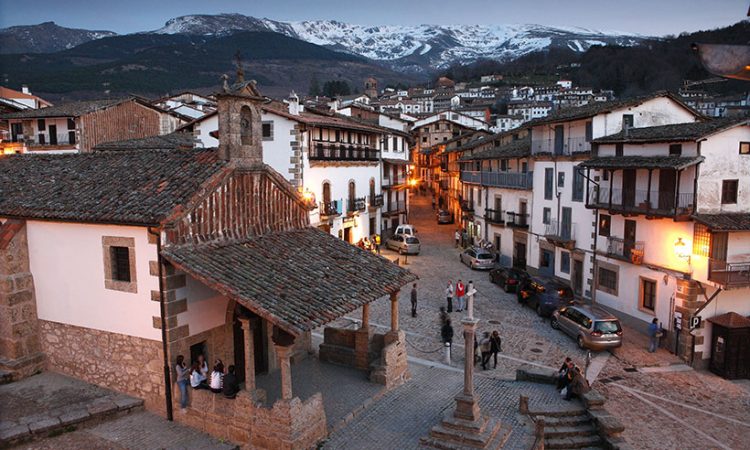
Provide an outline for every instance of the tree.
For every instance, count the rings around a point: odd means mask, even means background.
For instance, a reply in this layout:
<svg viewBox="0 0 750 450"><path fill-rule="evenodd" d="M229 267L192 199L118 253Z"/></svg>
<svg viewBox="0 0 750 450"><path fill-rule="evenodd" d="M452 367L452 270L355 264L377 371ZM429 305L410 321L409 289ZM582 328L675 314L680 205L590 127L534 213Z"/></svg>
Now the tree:
<svg viewBox="0 0 750 450"><path fill-rule="evenodd" d="M324 83L322 90L323 95L333 98L333 97L351 95L351 89L349 85L346 81L340 80L329 80Z"/></svg>
<svg viewBox="0 0 750 450"><path fill-rule="evenodd" d="M310 84L309 88L308 93L311 96L317 96L321 95L321 91L320 84L316 75L313 74L310 80Z"/></svg>

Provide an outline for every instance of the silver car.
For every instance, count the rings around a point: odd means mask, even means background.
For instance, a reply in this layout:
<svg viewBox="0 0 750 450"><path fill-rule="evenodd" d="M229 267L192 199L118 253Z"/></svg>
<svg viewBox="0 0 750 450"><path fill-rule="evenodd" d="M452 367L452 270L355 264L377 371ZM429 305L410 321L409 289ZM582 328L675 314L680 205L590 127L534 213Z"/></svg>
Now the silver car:
<svg viewBox="0 0 750 450"><path fill-rule="evenodd" d="M386 241L386 247L399 252L399 254L419 254L421 247L419 239L413 236L401 234L395 234Z"/></svg>
<svg viewBox="0 0 750 450"><path fill-rule="evenodd" d="M490 252L484 249L478 248L469 248L460 254L460 261L473 269L483 269L488 270L494 268L494 255Z"/></svg>
<svg viewBox="0 0 750 450"><path fill-rule="evenodd" d="M614 316L601 308L584 305L576 305L574 306L565 306L555 311L552 316L551 321L552 328L561 330L575 339L580 348L598 350L620 347L622 343L622 328L619 320Z"/></svg>

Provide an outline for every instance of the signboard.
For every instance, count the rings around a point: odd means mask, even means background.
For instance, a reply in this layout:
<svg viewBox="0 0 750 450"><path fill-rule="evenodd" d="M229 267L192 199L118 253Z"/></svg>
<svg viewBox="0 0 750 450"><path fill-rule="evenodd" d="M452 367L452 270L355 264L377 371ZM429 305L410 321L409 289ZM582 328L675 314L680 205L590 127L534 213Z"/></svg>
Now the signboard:
<svg viewBox="0 0 750 450"><path fill-rule="evenodd" d="M676 330L681 330L682 326L682 313L675 310L674 315L674 326Z"/></svg>
<svg viewBox="0 0 750 450"><path fill-rule="evenodd" d="M691 316L689 320L689 326L691 330L695 329L700 327L702 319L701 316Z"/></svg>

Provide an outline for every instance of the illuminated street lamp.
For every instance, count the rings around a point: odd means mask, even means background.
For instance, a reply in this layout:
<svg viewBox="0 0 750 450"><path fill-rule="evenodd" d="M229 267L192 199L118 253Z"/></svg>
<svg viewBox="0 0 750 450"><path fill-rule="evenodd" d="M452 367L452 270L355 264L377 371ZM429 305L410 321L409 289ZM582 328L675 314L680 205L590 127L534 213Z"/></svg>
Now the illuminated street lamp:
<svg viewBox="0 0 750 450"><path fill-rule="evenodd" d="M678 237L674 244L674 250L677 257L686 261L690 261L690 253L687 247L687 244L683 241L681 237Z"/></svg>

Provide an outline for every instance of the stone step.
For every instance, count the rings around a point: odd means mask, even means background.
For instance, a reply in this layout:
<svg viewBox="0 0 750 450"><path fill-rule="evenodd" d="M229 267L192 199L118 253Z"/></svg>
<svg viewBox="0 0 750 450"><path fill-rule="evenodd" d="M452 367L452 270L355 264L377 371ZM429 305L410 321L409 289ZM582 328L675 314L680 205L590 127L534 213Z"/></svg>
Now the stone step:
<svg viewBox="0 0 750 450"><path fill-rule="evenodd" d="M605 444L603 440L597 435L593 435L591 436L577 436L554 438L545 438L545 449L581 449L591 447L603 447Z"/></svg>
<svg viewBox="0 0 750 450"><path fill-rule="evenodd" d="M528 415L535 416L557 417L570 416L574 416L586 414L586 409L581 406L571 405L564 405L566 406L556 407L547 406L545 410L530 410Z"/></svg>
<svg viewBox="0 0 750 450"><path fill-rule="evenodd" d="M429 436L421 439L420 443L425 446L445 450L497 449L502 448L512 432L510 426L502 425L497 419L488 419L488 425L482 434L469 433L443 427L442 424L435 426L431 431Z"/></svg>
<svg viewBox="0 0 750 450"><path fill-rule="evenodd" d="M545 423L544 434L545 438L555 438L577 436L591 436L597 434L597 429L592 423L580 426L558 426L548 427Z"/></svg>
<svg viewBox="0 0 750 450"><path fill-rule="evenodd" d="M589 415L584 413L584 414L575 415L555 416L536 415L534 419L543 419L545 423L545 427L560 426L572 426L585 425L591 423L592 419Z"/></svg>

